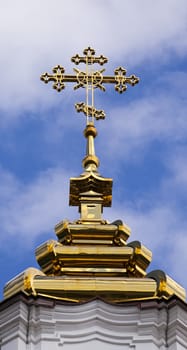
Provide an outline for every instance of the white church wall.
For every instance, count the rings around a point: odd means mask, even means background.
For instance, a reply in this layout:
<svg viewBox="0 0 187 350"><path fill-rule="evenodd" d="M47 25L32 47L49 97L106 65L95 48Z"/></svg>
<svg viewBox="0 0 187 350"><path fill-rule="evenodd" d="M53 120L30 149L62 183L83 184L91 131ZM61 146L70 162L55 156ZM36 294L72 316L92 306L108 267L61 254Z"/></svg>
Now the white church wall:
<svg viewBox="0 0 187 350"><path fill-rule="evenodd" d="M121 350L182 350L187 349L187 309L186 304L174 298L169 301L150 300L137 302L125 303L121 305L110 305L100 300L96 300L83 304L76 305L68 304L48 298L36 297L27 297L22 294L12 299L10 304L8 300L1 304L1 350L98 350Z"/></svg>

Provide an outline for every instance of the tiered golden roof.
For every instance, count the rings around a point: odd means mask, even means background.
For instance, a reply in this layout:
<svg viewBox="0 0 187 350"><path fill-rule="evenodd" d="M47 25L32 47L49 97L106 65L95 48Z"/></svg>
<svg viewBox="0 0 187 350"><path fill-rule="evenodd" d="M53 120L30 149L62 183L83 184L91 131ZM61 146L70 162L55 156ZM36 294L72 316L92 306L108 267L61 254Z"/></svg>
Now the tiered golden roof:
<svg viewBox="0 0 187 350"><path fill-rule="evenodd" d="M169 298L174 294L183 300L185 299L185 290L162 271L158 270L147 274L146 270L152 259L151 251L144 246L138 241L127 243L131 229L120 220L110 223L102 218L103 207L111 207L112 197L112 179L103 177L98 173L99 159L95 156L94 142L97 132L94 123L94 119L104 119L105 113L101 110L97 110L94 105L94 89L98 88L104 91L103 83L114 83L116 91L121 93L127 89L126 83L134 85L140 80L133 75L126 77L126 71L123 67L116 68L114 76L102 76L103 70L93 72L90 68L94 63L102 65L107 62L107 58L102 55L96 57L93 49L89 48L83 52L85 56L76 55L71 59L75 64L86 63L86 72L75 69L76 75L64 75L64 67L56 66L53 70L53 74L44 73L40 78L45 82L54 81L53 87L59 91L65 88L64 82L76 82L75 88L86 87L86 103L76 103L76 111L85 113L87 122L84 134L87 140L86 156L83 160L84 171L80 176L70 179L70 188L69 205L79 207L80 218L74 222L62 221L55 226L56 240L49 240L36 249L36 258L41 270L30 268L8 282L4 289L4 297L7 298L21 290L29 295L41 295L77 303L99 297L110 302L118 303L127 301L154 298ZM89 98L91 92L91 105L89 105Z"/></svg>

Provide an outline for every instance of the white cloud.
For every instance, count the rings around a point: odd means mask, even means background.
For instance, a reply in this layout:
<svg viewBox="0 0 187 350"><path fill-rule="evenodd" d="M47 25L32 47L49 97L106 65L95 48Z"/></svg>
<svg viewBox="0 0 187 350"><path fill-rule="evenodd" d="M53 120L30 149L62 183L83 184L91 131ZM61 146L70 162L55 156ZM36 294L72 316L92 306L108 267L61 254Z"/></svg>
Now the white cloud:
<svg viewBox="0 0 187 350"><path fill-rule="evenodd" d="M49 70L58 63L63 64L70 70L70 58L74 53L79 52L89 44L94 46L98 53L104 53L117 63L131 65L152 59L162 62L175 54L183 55L186 51L187 45L186 25L187 5L185 0L172 0L151 2L147 0L129 2L116 0L102 1L89 2L84 0L68 0L58 1L42 0L38 2L30 2L26 5L23 0L19 0L15 2L7 1L1 6L0 23L1 36L0 81L1 92L0 97L0 110L8 112L11 117L15 117L27 110L35 111L39 109L45 109L57 103L57 99L50 89L46 89L39 80L39 76L44 71ZM8 119L7 113L4 118Z"/></svg>
<svg viewBox="0 0 187 350"><path fill-rule="evenodd" d="M144 151L148 149L149 145L154 141L158 141L164 144L169 142L171 148L176 146L176 142L186 140L187 124L187 105L182 93L182 97L179 92L177 95L172 91L170 91L170 85L166 85L165 91L161 90L161 92L150 92L139 99L134 100L125 107L111 108L106 123L99 126L102 131L102 137L98 140L99 146L104 156L110 159L113 158L114 163L120 159L135 159L136 161L144 155ZM175 78L176 84L179 83L180 73L177 80L176 73ZM102 146L107 142L107 147L108 148ZM106 137L110 141L106 142Z"/></svg>
<svg viewBox="0 0 187 350"><path fill-rule="evenodd" d="M187 264L187 256L186 252L187 246L187 226L183 231L177 230L175 238L173 242L173 250L171 258L172 270L173 274L176 276L178 280L185 288L187 290L186 268Z"/></svg>
<svg viewBox="0 0 187 350"><path fill-rule="evenodd" d="M48 232L53 229L54 225L59 221L67 217L68 214L72 215L71 211L68 207L68 189L69 175L62 169L56 168L39 173L38 176L31 183L27 184L22 183L11 174L1 169L0 176L1 191L0 216L2 235L3 240L9 239L10 236L24 239L24 244L27 244L40 234Z"/></svg>
<svg viewBox="0 0 187 350"><path fill-rule="evenodd" d="M187 165L186 161L187 157L187 147L185 147L184 145L181 147L176 148L175 153L170 156L169 162L169 166L172 173L175 181L175 185L177 186L178 190L181 189L186 192L187 190Z"/></svg>

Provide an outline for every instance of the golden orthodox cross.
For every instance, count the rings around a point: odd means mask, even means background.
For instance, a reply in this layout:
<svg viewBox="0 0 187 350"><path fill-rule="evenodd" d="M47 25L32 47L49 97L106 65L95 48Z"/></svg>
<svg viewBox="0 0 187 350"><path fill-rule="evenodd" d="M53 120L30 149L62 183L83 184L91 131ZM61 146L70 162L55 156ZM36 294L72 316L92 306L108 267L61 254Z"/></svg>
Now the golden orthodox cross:
<svg viewBox="0 0 187 350"><path fill-rule="evenodd" d="M134 75L127 77L126 75L126 71L123 67L119 67L114 70L114 76L103 76L104 69L93 71L91 66L96 63L102 66L103 64L107 63L108 59L104 55L95 56L95 50L89 47L83 51L84 56L80 56L77 54L70 59L77 65L81 63L86 63L86 71L82 71L76 68L74 68L75 75L69 75L65 74L65 69L60 65L55 66L53 69L53 74L45 73L41 75L40 79L46 83L53 80L53 88L59 92L65 88L65 82L75 82L74 90L75 90L81 87L86 89L86 103L82 102L75 104L76 112L82 112L86 115L87 119L87 126L91 121L92 125L94 122L94 118L97 120L105 118L105 111L96 109L94 105L94 90L98 88L103 91L105 91L105 87L103 83L115 84L115 90L119 93L123 93L127 88L127 84L133 86L139 82L139 78ZM91 104L89 104L89 97L91 100Z"/></svg>

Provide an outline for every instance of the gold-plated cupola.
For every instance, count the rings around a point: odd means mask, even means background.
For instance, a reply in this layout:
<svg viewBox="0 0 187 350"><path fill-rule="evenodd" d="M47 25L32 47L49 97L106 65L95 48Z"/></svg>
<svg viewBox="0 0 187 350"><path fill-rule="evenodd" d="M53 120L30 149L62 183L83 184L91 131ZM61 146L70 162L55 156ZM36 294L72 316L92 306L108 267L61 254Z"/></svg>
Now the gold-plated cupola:
<svg viewBox="0 0 187 350"><path fill-rule="evenodd" d="M105 111L96 108L94 98L95 88L105 92L104 83L114 84L116 92L123 93L127 88L126 84L135 85L139 80L134 74L126 78L126 70L122 67L115 68L114 76L103 76L104 69L94 71L93 64L103 65L108 61L104 55L96 56L93 48L89 47L83 51L83 57L77 54L71 58L75 64L85 64L86 70L74 69L75 75L67 75L64 68L59 65L53 68L53 74L44 73L40 78L46 83L53 80L53 87L58 91L64 90L65 82L76 82L74 89L85 88L86 92L86 102L80 102L75 105L77 112L82 112L86 117L86 126L84 132L87 144L85 156L82 163L83 171L81 175L70 179L70 188L69 205L79 207L80 218L72 223L66 220L62 221L55 226L56 240L48 240L36 249L36 258L41 270L29 268L6 284L3 297L8 298L21 290L28 295L41 295L51 298L60 299L64 301L77 303L100 298L109 302L118 303L134 300L161 298L169 298L174 294L183 300L185 299L185 290L163 272L159 270L147 274L146 270L152 259L152 252L138 241L127 243L130 233L130 228L119 219L111 223L102 219L103 207L110 207L112 200L112 179L103 177L99 173L99 160L95 153L94 139L98 135L94 124L95 120L105 119Z"/></svg>

